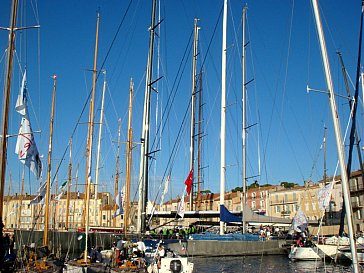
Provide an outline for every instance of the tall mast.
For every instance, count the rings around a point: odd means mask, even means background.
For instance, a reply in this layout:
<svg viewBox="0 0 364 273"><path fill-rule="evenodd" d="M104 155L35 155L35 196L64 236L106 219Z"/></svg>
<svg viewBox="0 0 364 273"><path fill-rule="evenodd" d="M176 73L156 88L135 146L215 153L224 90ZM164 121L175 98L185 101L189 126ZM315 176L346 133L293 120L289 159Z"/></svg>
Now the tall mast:
<svg viewBox="0 0 364 273"><path fill-rule="evenodd" d="M363 162L361 154L360 139L356 127L356 113L358 96L360 65L362 29L363 11L362 7L361 19L361 23L359 43L358 62L359 66L357 69L357 76L355 89L354 93L354 97L352 100L348 79L341 52L337 52L338 54L341 66L349 103L349 107L352 118L352 124L350 134L349 149L348 154L347 169L348 177L350 178L352 159L352 154L354 146L354 141L357 149L358 159L361 172L362 183L364 183L364 175ZM339 231L339 236L342 236L344 229L345 209L343 209L341 215L341 219Z"/></svg>
<svg viewBox="0 0 364 273"><path fill-rule="evenodd" d="M53 131L54 115L55 102L56 88L56 75L54 75L53 78L52 105L51 103L51 114L49 130L49 143L48 150L47 169L46 194L45 207L44 228L44 230L43 245L47 246L48 244L48 239L49 211L49 207L51 198L50 197L51 168L52 146Z"/></svg>
<svg viewBox="0 0 364 273"><path fill-rule="evenodd" d="M133 83L132 78L130 81L129 100L128 126L128 135L126 151L126 166L125 193L125 197L124 226L124 231L126 234L127 230L129 218L130 198L130 187L131 179L132 157L133 134L132 123L132 112L133 90Z"/></svg>
<svg viewBox="0 0 364 273"><path fill-rule="evenodd" d="M149 149L149 135L150 113L150 99L152 87L152 67L153 55L155 26L156 0L152 0L152 14L150 30L150 38L148 56L146 79L146 84L144 104L143 125L142 131L141 158L141 164L139 180L139 196L138 217L138 221L137 232L144 232L146 228L146 211L148 195L148 176L149 158L150 154Z"/></svg>
<svg viewBox="0 0 364 273"><path fill-rule="evenodd" d="M21 183L22 181L21 187L20 200L19 209L19 213L17 226L20 230L21 221L22 209L22 205L24 190L24 186L25 178L24 180L25 172L25 165L23 165L22 172L22 176Z"/></svg>
<svg viewBox="0 0 364 273"><path fill-rule="evenodd" d="M322 59L325 73L326 81L327 86L329 94L329 98L334 126L335 131L336 143L338 154L341 174L341 178L344 198L345 206L347 217L347 222L349 234L350 245L352 258L353 268L353 272L359 272L357 255L356 246L354 238L353 222L352 215L352 209L350 197L349 185L348 176L346 171L344 150L342 137L341 135L340 126L335 99L335 97L331 75L329 60L327 54L326 45L319 12L317 0L311 0L313 6L316 24L321 50Z"/></svg>
<svg viewBox="0 0 364 273"><path fill-rule="evenodd" d="M243 189L242 215L243 233L246 233L246 223L244 215L244 208L246 205L246 189L247 183L246 168L246 127L247 129L246 120L246 48L245 50L246 44L246 20L247 6L245 5L243 9L242 26L242 83L242 167Z"/></svg>
<svg viewBox="0 0 364 273"><path fill-rule="evenodd" d="M70 140L70 146L69 161L68 176L67 193L66 210L66 221L65 226L67 231L69 228L69 212L70 196L71 192L72 174L72 137Z"/></svg>
<svg viewBox="0 0 364 273"><path fill-rule="evenodd" d="M193 185L194 177L193 173L194 167L194 158L195 136L195 123L196 91L196 72L197 56L198 34L199 27L197 26L198 20L196 17L194 20L194 36L193 53L192 60L193 58L192 69L192 83L191 106L191 116L190 139L190 170L192 173L191 180L192 178L192 186L189 198L190 208L191 212L192 211L194 206L193 201L194 189Z"/></svg>
<svg viewBox="0 0 364 273"><path fill-rule="evenodd" d="M221 127L220 131L221 137L221 142L220 165L220 211L222 206L224 206L225 196L225 175L226 171L225 160L225 140L226 106L226 41L227 19L227 0L224 0L223 23L223 28L222 51L222 79L221 102ZM224 222L220 220L220 235L224 234Z"/></svg>
<svg viewBox="0 0 364 273"><path fill-rule="evenodd" d="M103 120L104 110L104 102L106 87L106 71L103 71L104 75L104 79L102 95L101 111L100 112L99 131L98 140L97 151L96 166L95 191L94 189L95 194L94 199L95 197L95 205L94 209L95 213L95 225L98 226L97 208L98 192L99 180L100 160L101 141L102 133Z"/></svg>
<svg viewBox="0 0 364 273"><path fill-rule="evenodd" d="M119 180L119 175L120 157L120 137L121 123L121 119L119 119L118 122L118 135L117 148L116 167L115 175L114 190L114 196L116 201L116 196L117 196L119 192L118 188ZM113 227L116 227L116 217L113 217ZM115 203L114 208L114 211L116 211L116 206L120 205ZM121 197L122 196L118 197L121 198Z"/></svg>
<svg viewBox="0 0 364 273"><path fill-rule="evenodd" d="M327 128L324 124L324 139L323 143L324 153L324 172L323 176L324 184L325 186L327 179L327 175L326 158L326 151L327 153L326 144L326 134Z"/></svg>
<svg viewBox="0 0 364 273"><path fill-rule="evenodd" d="M0 140L1 145L0 160L0 246L4 245L3 244L3 211L5 183L6 168L7 146L8 122L9 109L10 91L11 82L12 74L12 66L13 52L15 45L15 31L17 12L18 0L13 0L10 20L10 24L8 40L7 57L6 69L5 80L5 87L3 95L2 117L1 126L1 135L3 136ZM0 267L1 267L5 253L3 247L0 247Z"/></svg>
<svg viewBox="0 0 364 273"><path fill-rule="evenodd" d="M199 119L198 126L198 164L198 173L197 177L198 181L197 194L197 210L201 209L200 208L201 202L201 195L202 171L201 166L202 156L201 152L202 138L202 105L203 107L202 100L202 89L203 91L202 84L202 71L200 71L199 78L199 106L198 121Z"/></svg>
<svg viewBox="0 0 364 273"><path fill-rule="evenodd" d="M89 222L89 211L90 189L91 184L92 150L93 133L94 125L94 105L96 85L97 75L97 65L98 43L98 34L99 28L100 16L99 11L97 15L96 34L95 46L94 55L93 78L92 92L89 111L88 130L87 144L86 151L86 171L85 194L85 211L84 215L85 233L86 238L85 239L84 262L87 263L88 236Z"/></svg>

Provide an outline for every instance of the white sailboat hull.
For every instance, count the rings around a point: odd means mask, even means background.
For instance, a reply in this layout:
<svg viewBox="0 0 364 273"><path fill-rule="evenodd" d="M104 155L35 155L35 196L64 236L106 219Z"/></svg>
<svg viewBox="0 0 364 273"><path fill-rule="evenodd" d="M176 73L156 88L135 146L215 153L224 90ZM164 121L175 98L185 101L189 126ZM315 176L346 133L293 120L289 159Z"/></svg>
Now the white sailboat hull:
<svg viewBox="0 0 364 273"><path fill-rule="evenodd" d="M315 248L311 247L299 247L293 246L289 255L289 258L292 260L310 261L315 260L321 260L321 258L315 250Z"/></svg>

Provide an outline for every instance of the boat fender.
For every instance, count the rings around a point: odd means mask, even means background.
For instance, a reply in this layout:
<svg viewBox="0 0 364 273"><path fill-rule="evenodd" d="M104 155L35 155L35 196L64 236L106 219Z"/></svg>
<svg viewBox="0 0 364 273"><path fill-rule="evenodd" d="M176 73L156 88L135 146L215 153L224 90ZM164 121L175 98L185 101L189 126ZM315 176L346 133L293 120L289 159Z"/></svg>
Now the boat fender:
<svg viewBox="0 0 364 273"><path fill-rule="evenodd" d="M182 262L179 260L172 260L170 263L170 269L172 272L173 273L178 273L182 272Z"/></svg>

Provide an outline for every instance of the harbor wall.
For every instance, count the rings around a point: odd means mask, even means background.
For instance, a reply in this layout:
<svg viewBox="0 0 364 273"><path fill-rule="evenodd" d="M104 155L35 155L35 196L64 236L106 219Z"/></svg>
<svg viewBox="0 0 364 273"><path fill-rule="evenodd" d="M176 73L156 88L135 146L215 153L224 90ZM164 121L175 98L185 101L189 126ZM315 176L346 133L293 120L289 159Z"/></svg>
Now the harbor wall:
<svg viewBox="0 0 364 273"><path fill-rule="evenodd" d="M287 255L287 242L284 240L277 240L255 241L237 241L203 240L189 240L186 242L168 244L168 247L175 252L181 255L196 256L204 256L208 257L219 256L231 256L254 255Z"/></svg>
<svg viewBox="0 0 364 273"><path fill-rule="evenodd" d="M82 252L85 246L85 240L80 236L84 236L84 233L75 231L49 231L48 234L48 247L51 252L56 254L60 254L65 257L67 253L70 258L74 258L79 257ZM26 246L30 246L33 244L34 247L39 247L43 246L43 242L44 232L42 231L14 230L15 242L15 248L19 248L23 249L25 245ZM100 247L103 249L111 249L113 243L117 237L121 238L120 234L93 232L88 235L89 239L89 243L88 248L95 247Z"/></svg>

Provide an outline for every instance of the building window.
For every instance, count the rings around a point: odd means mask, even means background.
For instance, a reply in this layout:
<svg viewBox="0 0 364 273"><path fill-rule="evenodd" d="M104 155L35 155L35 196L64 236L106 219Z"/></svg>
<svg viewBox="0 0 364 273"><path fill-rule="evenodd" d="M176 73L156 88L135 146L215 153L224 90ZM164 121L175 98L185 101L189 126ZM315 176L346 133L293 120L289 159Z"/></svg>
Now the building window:
<svg viewBox="0 0 364 273"><path fill-rule="evenodd" d="M256 202L254 201L252 201L252 209L255 209L256 207Z"/></svg>
<svg viewBox="0 0 364 273"><path fill-rule="evenodd" d="M264 198L264 192L260 192L260 198Z"/></svg>
<svg viewBox="0 0 364 273"><path fill-rule="evenodd" d="M275 195L276 202L278 202L278 195Z"/></svg>
<svg viewBox="0 0 364 273"><path fill-rule="evenodd" d="M293 201L297 201L297 196L295 192L293 194Z"/></svg>
<svg viewBox="0 0 364 273"><path fill-rule="evenodd" d="M255 199L256 197L256 192L253 192L252 194L252 198Z"/></svg>
<svg viewBox="0 0 364 273"><path fill-rule="evenodd" d="M288 194L285 194L284 197L285 201L288 201Z"/></svg>
<svg viewBox="0 0 364 273"><path fill-rule="evenodd" d="M260 200L260 206L261 208L265 208L264 201L265 200Z"/></svg>

